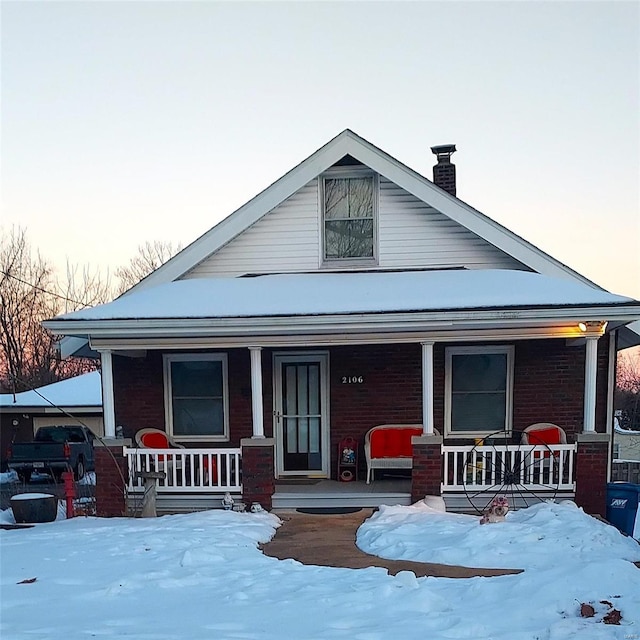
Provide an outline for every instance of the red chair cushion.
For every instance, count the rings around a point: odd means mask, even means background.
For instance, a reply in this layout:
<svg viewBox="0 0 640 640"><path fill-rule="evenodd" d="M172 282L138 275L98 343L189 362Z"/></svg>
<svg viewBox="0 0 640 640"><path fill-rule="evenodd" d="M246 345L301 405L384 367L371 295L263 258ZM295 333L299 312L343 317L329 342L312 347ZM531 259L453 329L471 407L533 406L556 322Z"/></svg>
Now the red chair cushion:
<svg viewBox="0 0 640 640"><path fill-rule="evenodd" d="M158 448L163 449L170 448L170 444L166 435L161 433L151 432L142 435L141 440L144 447L151 448Z"/></svg>
<svg viewBox="0 0 640 640"><path fill-rule="evenodd" d="M561 434L558 428L550 427L545 429L534 430L527 433L528 440L530 445L538 445L545 444L549 445L554 444L561 444Z"/></svg>
<svg viewBox="0 0 640 640"><path fill-rule="evenodd" d="M415 435L422 435L422 427L402 427L400 428L380 429L372 432L370 437L371 453L371 458L389 458L412 457L412 450L411 437Z"/></svg>

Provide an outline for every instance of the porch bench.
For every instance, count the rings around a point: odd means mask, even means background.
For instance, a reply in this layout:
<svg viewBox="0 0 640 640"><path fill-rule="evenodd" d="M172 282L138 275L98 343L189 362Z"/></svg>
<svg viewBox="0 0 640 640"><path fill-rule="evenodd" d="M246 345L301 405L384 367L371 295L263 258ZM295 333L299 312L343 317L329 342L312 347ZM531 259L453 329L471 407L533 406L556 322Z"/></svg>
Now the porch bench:
<svg viewBox="0 0 640 640"><path fill-rule="evenodd" d="M423 425L379 425L372 428L366 433L364 443L364 450L367 467L367 485L371 480L374 469L412 469L412 436L420 436L423 432Z"/></svg>

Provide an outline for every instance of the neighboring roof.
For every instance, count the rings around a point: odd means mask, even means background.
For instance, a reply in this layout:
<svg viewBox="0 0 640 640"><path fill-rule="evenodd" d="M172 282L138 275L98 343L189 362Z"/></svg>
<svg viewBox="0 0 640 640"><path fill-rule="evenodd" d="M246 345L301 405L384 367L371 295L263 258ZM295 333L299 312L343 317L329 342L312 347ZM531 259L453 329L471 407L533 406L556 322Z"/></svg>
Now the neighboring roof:
<svg viewBox="0 0 640 640"><path fill-rule="evenodd" d="M347 155L351 156L404 189L538 273L575 280L593 287L597 285L462 201L441 189L430 181L348 129L341 133L243 206L227 217L127 292L125 296L152 286L178 279L220 248L229 242L289 197Z"/></svg>
<svg viewBox="0 0 640 640"><path fill-rule="evenodd" d="M97 410L102 410L102 397L101 376L99 371L92 372L40 387L38 389L12 394L0 394L0 409L42 408L59 407L93 407Z"/></svg>
<svg viewBox="0 0 640 640"><path fill-rule="evenodd" d="M48 322L59 328L74 321L203 318L217 318L346 314L368 314L421 311L555 307L633 306L636 317L640 316L640 303L629 298L608 293L580 283L523 271L493 270L447 270L402 272L282 274L243 278L190 279L163 284L130 294L107 304L70 313Z"/></svg>
<svg viewBox="0 0 640 640"><path fill-rule="evenodd" d="M634 347L640 345L640 321L635 321L624 327L621 327L618 333L619 337L618 342L618 350Z"/></svg>

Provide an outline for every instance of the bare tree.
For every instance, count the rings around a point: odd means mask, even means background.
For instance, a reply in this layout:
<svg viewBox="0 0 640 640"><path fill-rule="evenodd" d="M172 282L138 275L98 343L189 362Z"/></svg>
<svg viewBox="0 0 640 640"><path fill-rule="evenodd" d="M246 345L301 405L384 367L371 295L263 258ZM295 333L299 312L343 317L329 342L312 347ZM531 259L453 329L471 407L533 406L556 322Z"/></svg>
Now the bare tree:
<svg viewBox="0 0 640 640"><path fill-rule="evenodd" d="M622 428L640 430L640 353L633 353L629 349L628 352L622 352L618 358L617 367L617 380L615 396L615 408L620 412L619 423Z"/></svg>
<svg viewBox="0 0 640 640"><path fill-rule="evenodd" d="M171 241L157 241L148 241L138 247L138 253L131 259L127 265L116 268L115 275L119 279L118 292L119 294L123 293L135 285L152 272L163 264L180 251L182 247L178 244L174 246Z"/></svg>
<svg viewBox="0 0 640 640"><path fill-rule="evenodd" d="M97 273L93 273L87 268L79 272L77 268L67 267L67 279L61 283L57 280L54 269L38 252L31 249L25 229L12 227L10 231L1 230L0 239L0 386L4 390L17 392L40 386L95 369L98 363L85 359L60 360L57 347L59 337L52 334L41 325L42 321L57 315L111 299L108 282L104 282Z"/></svg>

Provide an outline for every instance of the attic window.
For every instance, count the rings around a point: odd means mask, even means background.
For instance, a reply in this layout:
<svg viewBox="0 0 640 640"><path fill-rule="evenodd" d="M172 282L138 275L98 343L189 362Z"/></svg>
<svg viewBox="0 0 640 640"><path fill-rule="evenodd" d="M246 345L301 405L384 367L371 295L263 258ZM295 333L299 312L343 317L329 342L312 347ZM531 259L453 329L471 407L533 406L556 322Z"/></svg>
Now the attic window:
<svg viewBox="0 0 640 640"><path fill-rule="evenodd" d="M324 247L324 257L326 261L362 259L374 261L375 257L375 217L376 213L375 180L374 175L359 175L323 178L323 203Z"/></svg>

